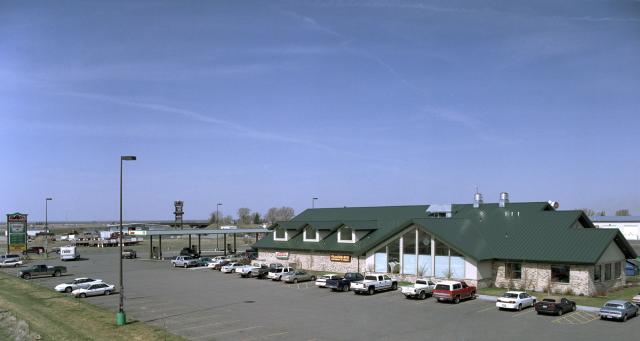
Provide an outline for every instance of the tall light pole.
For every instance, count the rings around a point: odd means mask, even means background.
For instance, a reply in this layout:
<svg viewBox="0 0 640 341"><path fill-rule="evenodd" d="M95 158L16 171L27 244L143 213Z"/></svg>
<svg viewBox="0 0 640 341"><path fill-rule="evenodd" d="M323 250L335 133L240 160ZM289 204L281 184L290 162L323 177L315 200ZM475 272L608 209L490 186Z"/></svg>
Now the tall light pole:
<svg viewBox="0 0 640 341"><path fill-rule="evenodd" d="M119 310L117 314L116 321L118 326L126 325L126 316L124 310L124 298L123 275L123 264L122 260L123 242L123 161L133 161L137 159L136 156L121 156L120 169L120 209L119 232L119 252L118 256L119 260Z"/></svg>
<svg viewBox="0 0 640 341"><path fill-rule="evenodd" d="M219 228L219 206L223 205L221 204L223 203L217 203L216 208L216 226L218 230ZM216 233L216 250L219 250L219 234Z"/></svg>
<svg viewBox="0 0 640 341"><path fill-rule="evenodd" d="M44 244L45 253L45 257L48 258L48 240L49 236L48 219L48 201L52 201L52 198L46 198L45 201L45 234L46 232Z"/></svg>
<svg viewBox="0 0 640 341"><path fill-rule="evenodd" d="M312 200L312 208L315 208L315 201L319 199L317 197L313 197Z"/></svg>

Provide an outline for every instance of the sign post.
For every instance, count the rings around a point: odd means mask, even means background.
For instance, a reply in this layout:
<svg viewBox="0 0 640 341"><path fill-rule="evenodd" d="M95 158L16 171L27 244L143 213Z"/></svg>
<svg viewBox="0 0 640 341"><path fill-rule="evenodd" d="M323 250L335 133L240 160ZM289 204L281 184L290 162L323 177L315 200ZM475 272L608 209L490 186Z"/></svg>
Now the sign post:
<svg viewBox="0 0 640 341"><path fill-rule="evenodd" d="M7 253L21 253L26 252L27 246L27 214L15 213L7 214Z"/></svg>

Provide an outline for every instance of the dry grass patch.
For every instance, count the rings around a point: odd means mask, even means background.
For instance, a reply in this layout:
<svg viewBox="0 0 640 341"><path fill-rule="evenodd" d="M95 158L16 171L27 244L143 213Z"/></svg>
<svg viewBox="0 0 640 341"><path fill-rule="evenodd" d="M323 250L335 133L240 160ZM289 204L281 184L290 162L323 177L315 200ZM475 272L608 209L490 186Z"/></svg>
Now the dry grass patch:
<svg viewBox="0 0 640 341"><path fill-rule="evenodd" d="M10 311L20 319L27 321L30 328L47 340L172 340L184 340L184 339L159 328L135 321L129 322L126 326L118 327L115 322L115 313L69 296L61 294L0 272L0 283L3 287L0 291L0 306Z"/></svg>

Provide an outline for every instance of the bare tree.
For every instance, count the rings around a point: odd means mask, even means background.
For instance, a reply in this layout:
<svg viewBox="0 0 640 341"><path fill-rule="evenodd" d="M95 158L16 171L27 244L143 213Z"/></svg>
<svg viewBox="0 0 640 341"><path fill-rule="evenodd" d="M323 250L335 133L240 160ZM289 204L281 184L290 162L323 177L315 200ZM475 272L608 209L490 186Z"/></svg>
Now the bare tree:
<svg viewBox="0 0 640 341"><path fill-rule="evenodd" d="M284 221L289 220L293 218L295 214L293 208L289 207L283 207L279 208L273 207L268 210L265 216L265 221L270 222L268 223L273 223L277 221Z"/></svg>
<svg viewBox="0 0 640 341"><path fill-rule="evenodd" d="M250 224L252 220L251 211L249 208L239 208L238 211L238 217L239 223L245 224Z"/></svg>
<svg viewBox="0 0 640 341"><path fill-rule="evenodd" d="M222 221L221 224L228 225L233 225L235 222L232 216L231 215L227 215L223 217L221 217Z"/></svg>
<svg viewBox="0 0 640 341"><path fill-rule="evenodd" d="M219 223L222 223L222 218L223 214L221 211L217 212L215 211L210 214L209 224L214 224L219 221ZM220 215L219 216L217 220L216 214Z"/></svg>
<svg viewBox="0 0 640 341"><path fill-rule="evenodd" d="M630 213L628 209L619 209L621 210L617 210L615 213L616 216L630 216Z"/></svg>
<svg viewBox="0 0 640 341"><path fill-rule="evenodd" d="M587 216L591 217L596 215L596 212L593 210L589 208L583 208L581 209Z"/></svg>
<svg viewBox="0 0 640 341"><path fill-rule="evenodd" d="M600 216L606 216L606 212L603 210L599 212L595 215Z"/></svg>

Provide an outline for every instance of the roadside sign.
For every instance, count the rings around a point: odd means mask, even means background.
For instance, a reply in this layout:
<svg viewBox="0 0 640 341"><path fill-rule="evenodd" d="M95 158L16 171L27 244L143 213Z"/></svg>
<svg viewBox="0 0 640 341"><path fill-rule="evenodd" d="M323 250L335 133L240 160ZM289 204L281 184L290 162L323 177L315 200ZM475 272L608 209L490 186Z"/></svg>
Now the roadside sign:
<svg viewBox="0 0 640 341"><path fill-rule="evenodd" d="M7 214L7 253L21 253L27 250L27 214L15 213Z"/></svg>
<svg viewBox="0 0 640 341"><path fill-rule="evenodd" d="M288 260L289 258L289 252L275 252L275 257L278 259L284 260Z"/></svg>

